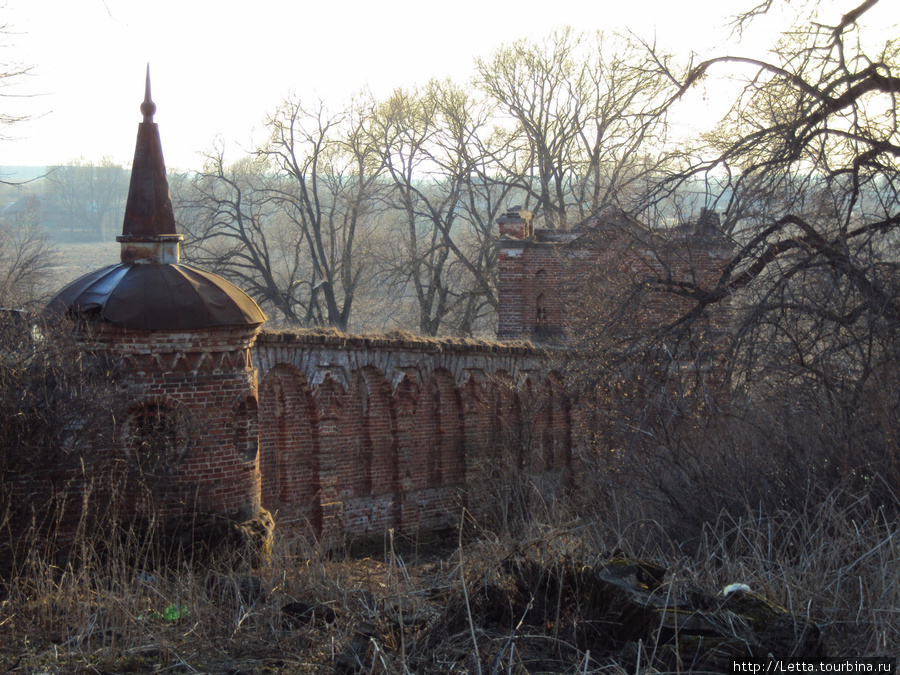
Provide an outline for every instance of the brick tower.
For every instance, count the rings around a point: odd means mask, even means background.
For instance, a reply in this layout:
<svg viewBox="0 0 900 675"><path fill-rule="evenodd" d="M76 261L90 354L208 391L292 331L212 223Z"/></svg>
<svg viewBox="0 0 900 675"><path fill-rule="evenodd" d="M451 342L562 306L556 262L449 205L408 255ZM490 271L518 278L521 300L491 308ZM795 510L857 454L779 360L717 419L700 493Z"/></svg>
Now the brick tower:
<svg viewBox="0 0 900 675"><path fill-rule="evenodd" d="M565 298L563 279L568 269L569 251L579 236L571 233L535 228L533 214L515 205L498 220L499 229L498 250L498 324L497 337L502 340L527 339L537 342L555 341L562 336L565 323Z"/></svg>
<svg viewBox="0 0 900 675"><path fill-rule="evenodd" d="M183 238L176 230L157 124L152 121L157 106L151 101L149 69L121 237L121 262L88 274L65 287L49 304L72 315L91 338L91 348L109 357L120 366L122 407L109 447L98 448L98 453L110 453L124 484L146 488L140 493L150 499L156 515L167 519L201 512L241 519L255 516L260 510L260 479L258 457L257 374L251 362L251 348L266 317L251 297L223 278L179 263L179 246ZM129 493L130 508L139 516L142 504Z"/></svg>
<svg viewBox="0 0 900 675"><path fill-rule="evenodd" d="M731 241L722 233L717 213L703 208L696 223L686 223L670 229L652 229L620 210L612 208L569 232L535 227L533 214L516 205L498 219L498 339L525 339L544 344L565 344L570 322L585 302L608 302L625 288L640 310L619 319L616 326L622 334L646 331L676 318L678 312L687 310L690 302L653 284L647 280L670 277L711 288L732 257ZM703 322L719 336L727 329L731 317L729 303L723 302L705 312ZM585 285L592 280L603 280L603 296L585 294ZM639 287L652 290L635 294Z"/></svg>

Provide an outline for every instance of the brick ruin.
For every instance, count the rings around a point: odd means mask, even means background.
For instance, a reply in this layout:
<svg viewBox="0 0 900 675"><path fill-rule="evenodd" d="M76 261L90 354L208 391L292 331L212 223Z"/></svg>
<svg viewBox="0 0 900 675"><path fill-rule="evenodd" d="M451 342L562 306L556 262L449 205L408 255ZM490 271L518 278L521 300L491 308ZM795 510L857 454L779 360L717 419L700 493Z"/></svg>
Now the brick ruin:
<svg viewBox="0 0 900 675"><path fill-rule="evenodd" d="M674 318L690 306L690 301L673 295L662 286L647 284L652 279L688 280L700 287L711 288L732 255L731 245L719 228L718 214L703 208L697 223L679 226L663 233L655 232L620 211L610 211L569 232L535 228L533 214L519 207L514 207L499 219L498 260L498 339L526 339L540 343L550 342L565 343L566 330L577 318L570 315L586 300L600 304L612 302L616 291L630 293L638 286L646 287L633 308L641 311L620 317L619 333L641 334ZM728 308L707 313L706 324L720 334L728 330L730 318Z"/></svg>
<svg viewBox="0 0 900 675"><path fill-rule="evenodd" d="M254 358L259 371L261 505L278 514L278 522L303 522L319 532L361 534L441 528L458 524L463 507L476 514L490 507L506 480L525 475L549 483L566 483L573 462L571 410L559 374L549 369L543 352L530 346L471 341L346 337L298 333L261 333L255 345Z"/></svg>
<svg viewBox="0 0 900 675"><path fill-rule="evenodd" d="M528 338L533 343L351 337L328 333L264 331L265 315L247 295L223 279L181 264L159 137L150 96L149 74L123 231L121 263L87 275L61 291L50 305L76 317L91 335L92 347L122 364L121 393L128 400L126 419L118 424L114 443L96 449L98 463L137 479L154 478L154 507L166 518L207 512L241 520L267 508L283 525L298 524L324 536L342 537L446 527L458 523L464 508L476 514L491 508L523 475L551 490L572 483L579 472L579 412L567 394L564 375L553 368L549 350L532 345L562 336L573 289L563 281L572 278L571 260L594 263L606 254L581 233L559 233L536 229L529 213L515 209L499 220L499 339ZM720 264L715 249L709 265ZM130 510L139 515L139 499Z"/></svg>
<svg viewBox="0 0 900 675"><path fill-rule="evenodd" d="M151 99L148 75L122 232L119 238L122 262L91 272L68 285L51 300L48 309L75 317L80 335L92 353L118 366L119 419L112 420L86 457L78 457L82 467L68 467L65 491L90 491L102 506L118 497L119 515L172 520L194 512L222 514L239 519L251 518L260 511L257 453L257 377L249 352L266 317L253 300L242 291L220 277L181 264L179 250L182 235L177 234L157 125L152 121L156 108Z"/></svg>

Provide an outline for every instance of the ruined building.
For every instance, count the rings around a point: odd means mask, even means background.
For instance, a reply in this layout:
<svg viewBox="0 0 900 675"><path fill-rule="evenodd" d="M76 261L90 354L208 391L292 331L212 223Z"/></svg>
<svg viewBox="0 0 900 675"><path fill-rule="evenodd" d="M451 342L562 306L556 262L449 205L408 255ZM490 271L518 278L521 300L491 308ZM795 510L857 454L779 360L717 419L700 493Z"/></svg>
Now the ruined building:
<svg viewBox="0 0 900 675"><path fill-rule="evenodd" d="M730 342L731 310L728 297L698 310L698 302L717 286L722 272L732 260L732 248L713 211L702 210L698 221L665 229L649 228L623 212L611 209L570 232L536 228L530 212L516 207L500 218L498 246L498 338L525 339L569 355L566 368L567 392L582 400L572 408L575 425L575 457L598 449L604 452L629 444L637 429L647 432L645 410L664 411L668 433L689 429L728 405L730 397L722 358ZM585 439L593 433L593 444Z"/></svg>
<svg viewBox="0 0 900 675"><path fill-rule="evenodd" d="M125 510L136 516L188 517L208 513L240 521L267 509L281 526L302 526L329 538L458 525L463 512L484 513L523 482L551 490L576 481L584 447L577 424L583 412L566 392L565 380L544 349L523 343L357 337L265 331L263 311L244 292L222 278L178 263L181 237L176 231L148 78L122 235L120 263L88 274L63 289L50 304L74 318L93 349L120 366L119 393L124 412L114 423L114 432L64 473L66 491L89 477L125 486ZM500 219L499 259L500 339L525 337L538 342L552 341L564 333L567 307L578 290L570 261L594 264L612 251L598 245L598 230L559 234L534 228L531 215L518 209Z"/></svg>
<svg viewBox="0 0 900 675"><path fill-rule="evenodd" d="M83 462L59 471L69 493L91 480L124 489L124 510L138 517L180 518L209 513L240 521L268 508L282 524L296 523L330 537L383 532L388 527L409 531L457 524L463 507L477 511L497 497L497 479L508 468L527 468L555 480L563 480L572 461L569 411L560 376L550 371L540 352L527 346L410 339L347 338L303 333L265 333L263 312L244 292L220 277L178 263L180 236L176 231L148 78L122 235L120 263L85 275L58 293L49 306L75 318L89 348L120 365L119 388L124 413ZM539 439L534 457L524 455L519 445L525 427Z"/></svg>
<svg viewBox="0 0 900 675"><path fill-rule="evenodd" d="M90 333L92 347L121 363L122 391L127 400L124 423L119 425L114 442L125 465L149 484L164 518L194 511L221 513L243 519L259 511L259 470L257 460L258 412L257 376L251 362L251 348L266 317L250 296L222 278L179 263L179 246L184 236L177 234L157 125L152 121L156 107L150 98L149 72L139 128L122 233L117 239L121 245L121 262L85 275L62 290L50 303L50 309L62 310L82 321L82 329Z"/></svg>
<svg viewBox="0 0 900 675"><path fill-rule="evenodd" d="M683 225L665 232L655 232L620 211L610 211L569 232L535 228L533 214L519 207L515 207L499 219L498 260L498 339L528 339L538 343L565 343L566 329L578 320L578 309L587 302L598 305L613 304L617 292L627 294L655 279L683 280L711 289L732 254L731 245L721 232L717 214L703 209L697 223ZM681 302L661 285L656 285L635 297L634 307L640 306L640 312L619 314L617 332L641 334L674 318L691 304L688 300ZM718 331L726 331L730 319L728 309L724 305L707 318Z"/></svg>

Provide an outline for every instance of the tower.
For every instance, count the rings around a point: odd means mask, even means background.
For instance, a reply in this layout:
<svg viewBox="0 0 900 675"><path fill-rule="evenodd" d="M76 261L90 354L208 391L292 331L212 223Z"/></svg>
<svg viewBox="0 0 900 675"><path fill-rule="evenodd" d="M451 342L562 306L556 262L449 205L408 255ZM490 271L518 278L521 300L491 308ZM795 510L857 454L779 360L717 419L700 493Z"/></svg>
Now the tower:
<svg viewBox="0 0 900 675"><path fill-rule="evenodd" d="M497 242L498 256L498 324L497 337L502 340L525 339L540 343L553 342L561 337L565 320L564 278L569 266L566 257L577 237L571 233L535 228L533 214L515 205L498 219L499 237Z"/></svg>
<svg viewBox="0 0 900 675"><path fill-rule="evenodd" d="M177 234L157 123L152 122L156 107L151 98L149 68L121 237L121 262L90 273L66 286L48 305L75 318L84 334L90 336L90 348L119 364L123 411L107 446L96 451L110 454L127 485L139 485L152 500L155 516L170 518L198 512L241 518L253 517L260 509L260 481L258 457L257 375L251 361L251 348L266 317L250 296L223 278L179 263L181 235Z"/></svg>

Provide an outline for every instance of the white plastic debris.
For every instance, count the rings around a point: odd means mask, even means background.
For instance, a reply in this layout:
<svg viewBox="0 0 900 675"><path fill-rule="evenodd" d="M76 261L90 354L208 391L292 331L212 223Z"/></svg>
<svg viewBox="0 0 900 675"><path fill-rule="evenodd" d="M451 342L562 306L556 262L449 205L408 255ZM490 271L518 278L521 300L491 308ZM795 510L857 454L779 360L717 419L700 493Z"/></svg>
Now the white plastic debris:
<svg viewBox="0 0 900 675"><path fill-rule="evenodd" d="M747 592L751 590L749 586L745 584L741 583L732 583L723 588L722 595L726 597L733 593L738 592L742 593Z"/></svg>

